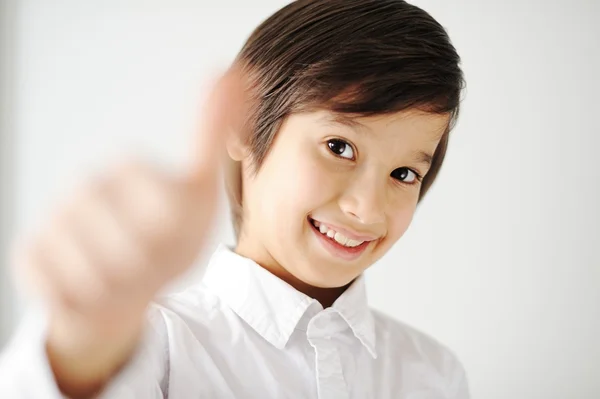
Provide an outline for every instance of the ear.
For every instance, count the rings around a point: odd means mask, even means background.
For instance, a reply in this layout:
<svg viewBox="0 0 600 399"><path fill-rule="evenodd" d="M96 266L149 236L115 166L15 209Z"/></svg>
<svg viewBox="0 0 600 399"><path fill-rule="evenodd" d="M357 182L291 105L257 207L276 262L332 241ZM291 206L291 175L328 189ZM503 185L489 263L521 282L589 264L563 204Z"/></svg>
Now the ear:
<svg viewBox="0 0 600 399"><path fill-rule="evenodd" d="M246 159L250 153L248 145L242 140L241 135L236 133L231 133L226 142L226 149L228 154L231 159L235 161L240 162Z"/></svg>

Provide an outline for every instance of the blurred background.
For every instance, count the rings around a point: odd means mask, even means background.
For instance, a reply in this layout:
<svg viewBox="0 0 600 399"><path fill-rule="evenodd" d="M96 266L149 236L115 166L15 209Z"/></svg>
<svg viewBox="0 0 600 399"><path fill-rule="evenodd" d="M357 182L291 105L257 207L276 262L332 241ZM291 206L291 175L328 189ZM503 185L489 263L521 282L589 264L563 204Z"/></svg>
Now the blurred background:
<svg viewBox="0 0 600 399"><path fill-rule="evenodd" d="M438 180L419 209L410 230L394 249L367 273L371 305L430 334L454 350L467 368L473 398L600 399L600 177L598 113L600 109L600 2L592 0L552 1L414 0L446 27L461 56L468 86L459 122L451 138L449 154ZM200 103L211 78L228 65L254 27L288 1L278 0L163 1L147 0L5 0L0 2L0 253L5 260L10 240L34 230L47 216L47 212L81 180L101 171L123 154L143 155L172 168L180 165L193 138ZM0 349L25 312L26 304L12 286L6 260L0 264ZM231 244L233 235L224 203L212 245L222 241ZM194 269L173 285L183 286L198 280L209 249Z"/></svg>

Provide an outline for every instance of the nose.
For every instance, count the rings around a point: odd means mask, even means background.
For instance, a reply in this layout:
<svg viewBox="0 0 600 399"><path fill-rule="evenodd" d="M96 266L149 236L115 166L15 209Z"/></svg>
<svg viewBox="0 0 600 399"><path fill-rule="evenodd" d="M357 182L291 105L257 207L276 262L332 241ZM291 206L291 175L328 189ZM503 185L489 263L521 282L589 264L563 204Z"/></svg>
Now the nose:
<svg viewBox="0 0 600 399"><path fill-rule="evenodd" d="M341 196L339 200L339 205L342 211L347 215L365 225L377 225L385 222L386 208L386 184L374 176L365 173L363 176L356 176Z"/></svg>

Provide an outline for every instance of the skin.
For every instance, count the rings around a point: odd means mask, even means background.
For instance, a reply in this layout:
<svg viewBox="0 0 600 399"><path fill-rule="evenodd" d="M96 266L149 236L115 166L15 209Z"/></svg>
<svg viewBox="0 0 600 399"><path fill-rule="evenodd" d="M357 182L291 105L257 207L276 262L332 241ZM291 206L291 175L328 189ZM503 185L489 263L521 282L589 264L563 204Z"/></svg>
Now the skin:
<svg viewBox="0 0 600 399"><path fill-rule="evenodd" d="M426 175L430 167L427 158L431 158L449 121L448 115L431 114L415 110L408 110L394 114L364 118L340 118L328 111L320 111L293 115L288 117L276 137L268 155L257 173L250 173L252 161L249 149L233 137L228 145L229 155L243 164L243 188L244 220L236 252L253 260L300 291L320 301L323 306L330 306L356 277L382 257L405 232L410 224L417 206L422 177ZM327 252L310 225L310 219L339 226L350 233L370 239L370 243L358 258L349 261ZM333 153L329 146L332 142L340 154Z"/></svg>

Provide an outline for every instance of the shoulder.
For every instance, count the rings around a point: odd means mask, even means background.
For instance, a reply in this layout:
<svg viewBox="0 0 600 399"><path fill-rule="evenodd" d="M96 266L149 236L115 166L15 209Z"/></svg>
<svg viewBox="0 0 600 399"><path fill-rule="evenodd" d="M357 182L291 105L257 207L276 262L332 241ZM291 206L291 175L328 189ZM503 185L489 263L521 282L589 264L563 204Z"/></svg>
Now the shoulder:
<svg viewBox="0 0 600 399"><path fill-rule="evenodd" d="M388 362L392 362L397 369L414 370L421 375L426 374L429 380L437 380L444 391L450 392L447 397L456 398L468 398L466 375L461 362L453 351L434 337L414 327L393 318L377 310L372 310L377 338L377 353Z"/></svg>
<svg viewBox="0 0 600 399"><path fill-rule="evenodd" d="M233 310L204 284L200 282L181 291L164 295L157 298L150 307L149 318L153 320L152 325L161 324L161 327L170 339L178 336L178 345L198 344L216 336L226 339L242 328L241 322Z"/></svg>
<svg viewBox="0 0 600 399"><path fill-rule="evenodd" d="M218 313L223 311L223 306L219 298L210 291L203 283L199 282L180 291L167 293L156 298L151 307L151 313L160 314L167 320L178 318L185 320L201 320L215 316Z"/></svg>

